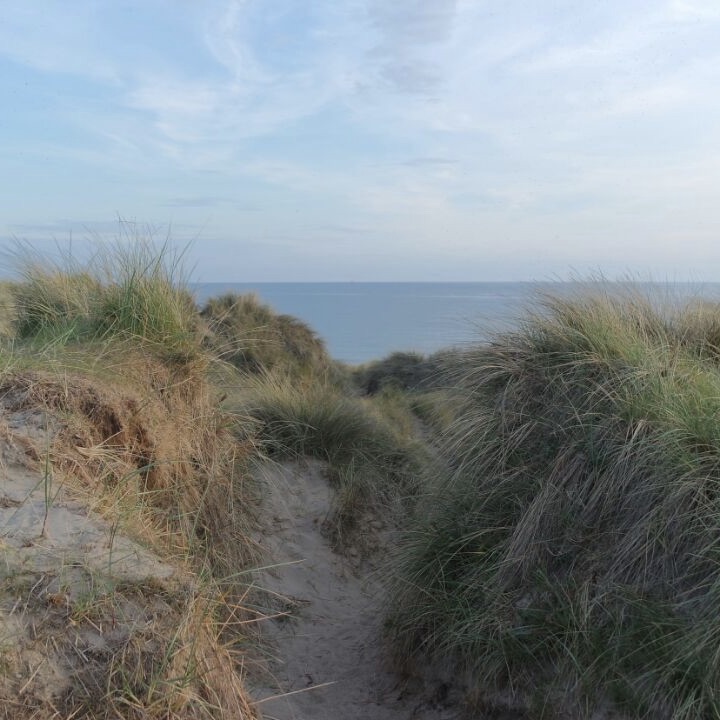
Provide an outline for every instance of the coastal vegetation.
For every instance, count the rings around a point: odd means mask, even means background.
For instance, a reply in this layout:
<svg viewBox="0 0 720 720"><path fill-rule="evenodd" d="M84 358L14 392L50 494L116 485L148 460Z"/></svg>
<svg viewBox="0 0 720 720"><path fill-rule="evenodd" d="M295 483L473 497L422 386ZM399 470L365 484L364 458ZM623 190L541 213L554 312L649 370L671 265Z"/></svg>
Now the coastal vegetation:
<svg viewBox="0 0 720 720"><path fill-rule="evenodd" d="M662 307L649 298L603 286L573 297L547 296L519 329L463 353L452 383L458 415L442 442L448 471L430 483L395 564L398 570L387 630L398 661L411 666L425 662L449 666L479 707L510 689L520 706L529 708L530 717L594 717L612 707L630 717L687 719L720 717L720 660L717 652L719 589L720 370L718 366L720 306L706 303Z"/></svg>
<svg viewBox="0 0 720 720"><path fill-rule="evenodd" d="M5 475L2 507L10 509L3 532L4 567L0 610L3 650L0 683L1 708L6 718L249 718L255 716L242 680L246 638L235 630L254 618L242 605L246 590L239 574L255 560L248 534L251 492L244 475L252 445L238 443L229 428L232 419L218 407L218 392L208 380L214 359L203 347L200 319L171 254L140 241L108 247L81 268L67 259L55 266L26 250L17 258L20 280L7 287L6 315L12 332L2 347L1 401L4 421L1 436ZM40 470L39 490L45 519L27 528L18 512L33 508L38 488L30 486L25 497L15 497L16 489L32 469ZM99 520L84 520L86 511Z"/></svg>
<svg viewBox="0 0 720 720"><path fill-rule="evenodd" d="M247 690L247 668L260 663L265 605L254 569L274 563L261 549L265 488L254 470L260 465L312 462L332 491L332 507L321 529L337 556L380 554L389 594L382 603L387 646L398 670L423 679L439 678L469 712L517 718L719 718L720 712L720 306L706 302L672 302L594 282L577 292L543 296L515 328L481 344L428 356L401 352L354 369L333 361L317 333L296 318L276 313L255 296L226 294L198 307L182 272L182 256L136 239L104 247L86 263L64 256L55 264L25 248L16 257L17 280L2 286L0 337L0 446L6 478L0 496L4 527L0 601L0 703L7 718L253 718L261 715ZM33 524L19 520L26 505L36 507ZM21 498L16 487L36 477Z"/></svg>
<svg viewBox="0 0 720 720"><path fill-rule="evenodd" d="M386 522L399 523L405 518L419 491L419 481L431 459L426 447L416 436L415 422L410 409L389 399L373 401L346 393L324 381L317 381L309 387L300 387L285 380L265 378L242 397L240 408L256 423L256 438L267 455L276 458L314 458L325 463L328 480L336 490L333 513L326 523L331 537L338 546L345 542L362 543L363 520L370 514L383 517Z"/></svg>
<svg viewBox="0 0 720 720"><path fill-rule="evenodd" d="M23 246L15 256L16 281L4 284L0 392L4 422L0 443L6 471L2 489L4 570L0 606L1 643L0 703L7 718L251 718L260 715L244 685L247 668L264 664L257 628L268 609L263 590L255 586L256 567L272 562L257 545L262 499L253 467L269 460L317 458L337 497L324 531L335 548L364 548L367 530L358 519L382 516L392 523L406 510L424 462L423 447L414 440L410 411L385 399L369 400L353 390L349 369L333 362L314 332L297 319L277 314L254 297L225 295L198 307L186 284L180 256L137 238L102 247L83 264L68 256L53 262ZM28 530L16 508L36 510L42 515ZM35 471L39 480L18 497L19 481ZM87 532L78 532L89 512L93 520Z"/></svg>

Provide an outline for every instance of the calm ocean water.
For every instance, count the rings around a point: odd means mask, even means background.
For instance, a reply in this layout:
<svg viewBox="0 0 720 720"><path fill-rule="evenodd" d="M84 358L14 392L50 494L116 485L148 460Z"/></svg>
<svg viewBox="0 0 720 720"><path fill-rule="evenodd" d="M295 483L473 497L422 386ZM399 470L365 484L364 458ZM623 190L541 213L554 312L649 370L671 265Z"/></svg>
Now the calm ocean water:
<svg viewBox="0 0 720 720"><path fill-rule="evenodd" d="M409 350L430 353L446 347L484 340L495 331L511 328L539 291L563 292L577 286L571 283L358 283L207 283L193 286L199 302L227 292L244 293L253 292L278 312L294 315L309 324L325 341L330 353L334 358L350 363L360 363L383 357L394 351ZM672 286L671 292L681 295L697 294L714 299L720 298L720 283ZM648 286L666 291L666 286Z"/></svg>

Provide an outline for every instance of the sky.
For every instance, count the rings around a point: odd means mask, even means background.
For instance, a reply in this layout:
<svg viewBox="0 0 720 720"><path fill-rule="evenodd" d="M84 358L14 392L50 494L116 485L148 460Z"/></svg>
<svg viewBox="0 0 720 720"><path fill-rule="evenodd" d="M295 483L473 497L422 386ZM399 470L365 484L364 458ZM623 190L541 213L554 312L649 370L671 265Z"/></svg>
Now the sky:
<svg viewBox="0 0 720 720"><path fill-rule="evenodd" d="M720 1L712 0L196 0L2 0L0 22L0 252L22 241L45 253L71 244L77 254L98 243L147 234L185 249L193 279L204 282L329 281L465 281L562 279L587 275L662 280L720 281Z"/></svg>

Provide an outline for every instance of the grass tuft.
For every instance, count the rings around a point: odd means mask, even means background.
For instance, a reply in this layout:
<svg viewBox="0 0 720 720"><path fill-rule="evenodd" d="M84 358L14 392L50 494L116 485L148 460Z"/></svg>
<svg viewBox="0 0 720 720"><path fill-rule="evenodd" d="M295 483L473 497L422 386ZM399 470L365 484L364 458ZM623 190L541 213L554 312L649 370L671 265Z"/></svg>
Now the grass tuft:
<svg viewBox="0 0 720 720"><path fill-rule="evenodd" d="M118 239L115 244L103 245L89 261L81 263L68 254L54 264L28 246L19 246L14 258L21 281L12 285L15 334L20 341L32 339L41 344L62 344L117 339L140 343L169 360L184 362L196 359L201 353L197 313L191 294L185 289L180 254L175 253L166 245L158 247L150 240L140 237Z"/></svg>

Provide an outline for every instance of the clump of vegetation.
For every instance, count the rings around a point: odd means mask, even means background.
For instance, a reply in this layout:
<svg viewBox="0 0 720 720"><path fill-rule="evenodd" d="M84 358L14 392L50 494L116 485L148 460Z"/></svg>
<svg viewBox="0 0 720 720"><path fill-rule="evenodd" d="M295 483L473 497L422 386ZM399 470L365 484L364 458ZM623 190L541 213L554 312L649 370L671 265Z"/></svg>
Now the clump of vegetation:
<svg viewBox="0 0 720 720"><path fill-rule="evenodd" d="M445 369L450 366L457 352L452 350L445 350L429 356L414 352L395 352L382 359L362 365L356 368L353 374L354 381L364 394L373 395L386 389L392 389L406 391L420 391L436 389L447 383Z"/></svg>
<svg viewBox="0 0 720 720"><path fill-rule="evenodd" d="M211 602L192 585L171 580L144 582L136 580L103 585L106 576L84 572L83 580L74 582L71 589L57 582L66 569L52 569L33 574L27 565L21 577L6 577L3 595L13 593L15 606L3 599L0 603L0 623L13 634L3 634L3 661L0 676L1 717L11 720L46 718L196 720L208 718L251 719L257 717L249 701L237 666L243 659L228 649L225 639L217 634L220 627Z"/></svg>
<svg viewBox="0 0 720 720"><path fill-rule="evenodd" d="M519 331L498 336L490 345L469 349L458 359L456 376L458 415L447 435L443 451L450 468L432 487L405 541L388 627L399 660L404 663L436 661L452 665L479 704L494 691L510 689L545 718L553 707L574 717L588 717L609 702L632 717L687 719L720 717L720 655L716 652L720 625L720 380L717 308L708 306L662 307L640 296L599 293L573 297L547 297Z"/></svg>
<svg viewBox="0 0 720 720"><path fill-rule="evenodd" d="M15 326L14 324L15 312L14 291L15 283L5 280L0 282L0 339L5 340L12 338L15 334Z"/></svg>
<svg viewBox="0 0 720 720"><path fill-rule="evenodd" d="M410 352L395 352L384 358L358 367L353 373L355 381L364 394L373 395L385 389L390 388L401 390L415 390L421 388L429 381L434 369L426 357L420 353Z"/></svg>
<svg viewBox="0 0 720 720"><path fill-rule="evenodd" d="M351 377L353 386L363 395L373 398L390 418L401 405L406 416L411 413L416 419L414 432L431 442L435 436L443 432L455 421L456 404L451 391L463 354L457 349L446 349L428 356L412 352L395 352L384 358L353 368Z"/></svg>
<svg viewBox="0 0 720 720"><path fill-rule="evenodd" d="M453 395L453 388L445 388L413 393L404 394L404 400L408 407L421 423L427 437L432 442L441 437L449 430L457 418L458 404Z"/></svg>
<svg viewBox="0 0 720 720"><path fill-rule="evenodd" d="M417 494L419 477L428 458L425 449L414 437L412 417L406 408L396 404L392 409L367 400L341 393L336 387L319 382L309 386L301 386L286 380L266 379L255 385L242 402L241 411L256 423L255 435L269 456L283 458L312 457L327 463L329 480L337 488L336 503L331 532L337 542L352 534L363 514L369 510L392 517L394 523L414 500Z"/></svg>
<svg viewBox="0 0 720 720"><path fill-rule="evenodd" d="M209 343L215 352L241 370L251 373L267 373L288 374L293 376L326 373L332 364L323 342L311 328L293 316L276 313L272 308L262 302L253 294L240 295L230 293L208 300L200 313L210 327Z"/></svg>

